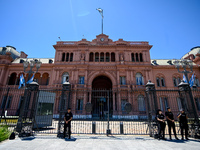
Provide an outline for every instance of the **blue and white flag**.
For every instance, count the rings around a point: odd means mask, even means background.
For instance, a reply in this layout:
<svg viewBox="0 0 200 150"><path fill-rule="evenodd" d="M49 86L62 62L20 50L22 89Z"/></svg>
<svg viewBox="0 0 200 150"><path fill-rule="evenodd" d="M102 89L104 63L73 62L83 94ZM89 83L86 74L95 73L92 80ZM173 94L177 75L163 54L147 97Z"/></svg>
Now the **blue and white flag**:
<svg viewBox="0 0 200 150"><path fill-rule="evenodd" d="M18 89L19 89L23 86L21 85L25 86L25 80L23 76L23 74L21 74L20 77L19 85Z"/></svg>
<svg viewBox="0 0 200 150"><path fill-rule="evenodd" d="M102 17L103 19L103 9L99 8L95 9L98 10Z"/></svg>
<svg viewBox="0 0 200 150"><path fill-rule="evenodd" d="M190 85L191 88L193 85L195 80L195 76L193 72L192 78L191 76L189 83Z"/></svg>
<svg viewBox="0 0 200 150"><path fill-rule="evenodd" d="M34 77L34 73L33 75L30 79L30 80L25 83L29 84L32 82L33 82Z"/></svg>
<svg viewBox="0 0 200 150"><path fill-rule="evenodd" d="M184 74L183 75L183 81L186 83L188 83L186 78Z"/></svg>

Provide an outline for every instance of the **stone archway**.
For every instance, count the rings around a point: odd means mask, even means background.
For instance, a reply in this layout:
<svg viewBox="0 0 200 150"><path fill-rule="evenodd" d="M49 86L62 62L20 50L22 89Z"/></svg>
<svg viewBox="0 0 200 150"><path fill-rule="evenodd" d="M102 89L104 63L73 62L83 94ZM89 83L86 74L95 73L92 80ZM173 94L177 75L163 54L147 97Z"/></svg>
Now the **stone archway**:
<svg viewBox="0 0 200 150"><path fill-rule="evenodd" d="M92 83L92 89L96 89L94 90L98 89L107 90L111 90L112 88L112 82L108 77L104 76L99 76L95 78Z"/></svg>
<svg viewBox="0 0 200 150"><path fill-rule="evenodd" d="M107 113L109 108L109 114L110 118L112 116L113 108L112 88L112 81L107 77L102 75L95 77L92 83L92 95L91 100L93 107L92 113L92 117L98 119L106 119L107 117Z"/></svg>

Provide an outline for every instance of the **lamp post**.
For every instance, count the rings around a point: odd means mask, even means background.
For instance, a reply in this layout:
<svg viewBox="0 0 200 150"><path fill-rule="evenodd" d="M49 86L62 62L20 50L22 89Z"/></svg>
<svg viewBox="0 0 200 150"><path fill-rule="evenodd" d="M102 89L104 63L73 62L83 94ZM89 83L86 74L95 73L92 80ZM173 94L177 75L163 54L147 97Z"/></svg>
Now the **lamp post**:
<svg viewBox="0 0 200 150"><path fill-rule="evenodd" d="M189 113L188 115L191 115L193 112L193 116L191 117L194 117L194 123L192 129L194 129L195 137L197 134L197 132L199 128L199 123L198 116L194 101L191 89L189 84L188 73L192 73L193 71L193 62L190 60L183 59L179 60L175 60L174 63L174 64L177 69L179 73L183 73L185 76L187 83L181 82L178 87L179 87L180 93L185 93L183 94L185 98L184 98L187 102L188 103L184 103L188 106L186 107L184 108L189 110L188 114ZM179 71L180 67L184 68L183 69L183 71ZM187 70L188 67L191 70Z"/></svg>
<svg viewBox="0 0 200 150"><path fill-rule="evenodd" d="M42 62L41 61L37 61L33 59L34 60L30 60L30 63L26 60L26 61L23 62L24 72L27 73L28 73L28 81L29 81L31 74L34 73L38 72L39 67L40 69ZM36 68L37 70L35 71L33 71L33 69L35 65L36 63ZM25 70L28 68L29 64L30 64L30 70L28 71Z"/></svg>
<svg viewBox="0 0 200 150"><path fill-rule="evenodd" d="M188 74L188 73L192 73L193 71L193 62L190 60L182 59L180 60L176 60L175 59L174 64L177 69L179 73L183 73L185 75L187 82L188 83L189 83ZM180 69L181 66L183 69L183 71L178 70ZM190 68L190 71L186 70L188 66L189 70Z"/></svg>

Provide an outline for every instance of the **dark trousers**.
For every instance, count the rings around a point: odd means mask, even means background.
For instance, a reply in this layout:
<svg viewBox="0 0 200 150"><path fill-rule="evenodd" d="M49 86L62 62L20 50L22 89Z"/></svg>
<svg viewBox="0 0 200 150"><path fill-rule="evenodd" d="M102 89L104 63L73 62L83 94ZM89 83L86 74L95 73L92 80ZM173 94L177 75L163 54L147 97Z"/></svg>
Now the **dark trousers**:
<svg viewBox="0 0 200 150"><path fill-rule="evenodd" d="M177 138L175 126L175 123L173 122L169 122L168 120L167 124L168 122L168 128L170 139L171 137L171 127L173 130L174 136Z"/></svg>
<svg viewBox="0 0 200 150"><path fill-rule="evenodd" d="M181 130L181 134L182 138L184 137L184 133L183 133L185 129L185 138L188 138L188 126L186 122L185 124L181 124L180 126Z"/></svg>
<svg viewBox="0 0 200 150"><path fill-rule="evenodd" d="M159 138L165 138L165 131L166 123L160 122L158 124L158 134Z"/></svg>
<svg viewBox="0 0 200 150"><path fill-rule="evenodd" d="M66 129L68 132L68 138L70 138L71 134L71 123L66 124L65 122L64 125L64 139L66 136ZM67 130L67 128L68 128L68 129Z"/></svg>

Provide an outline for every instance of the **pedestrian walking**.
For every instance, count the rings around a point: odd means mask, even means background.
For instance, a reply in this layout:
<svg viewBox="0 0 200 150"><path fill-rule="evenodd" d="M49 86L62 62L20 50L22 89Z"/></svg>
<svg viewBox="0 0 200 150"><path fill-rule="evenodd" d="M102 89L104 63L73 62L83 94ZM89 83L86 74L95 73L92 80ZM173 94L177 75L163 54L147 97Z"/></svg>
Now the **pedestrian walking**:
<svg viewBox="0 0 200 150"><path fill-rule="evenodd" d="M185 131L185 139L188 140L189 140L188 137L188 121L187 120L188 118L186 114L182 108L180 111L180 114L178 114L179 121L180 125L181 131L182 140L184 140L184 136L183 132Z"/></svg>
<svg viewBox="0 0 200 150"><path fill-rule="evenodd" d="M71 137L71 121L73 117L73 115L71 111L71 108L68 108L66 114L65 112L64 121L64 139L66 136L66 129L68 132L68 139L72 138Z"/></svg>
<svg viewBox="0 0 200 150"><path fill-rule="evenodd" d="M165 117L160 109L158 109L157 112L158 112L156 117L158 124L158 131L159 129L158 135L158 139L161 139L166 140L165 137L165 129L166 125L165 121Z"/></svg>
<svg viewBox="0 0 200 150"><path fill-rule="evenodd" d="M173 132L176 140L180 140L177 138L176 132L174 120L174 116L172 112L171 111L170 107L168 107L166 112L165 113L166 118L168 127L169 135L169 139L172 140L171 135L171 127L173 130Z"/></svg>

